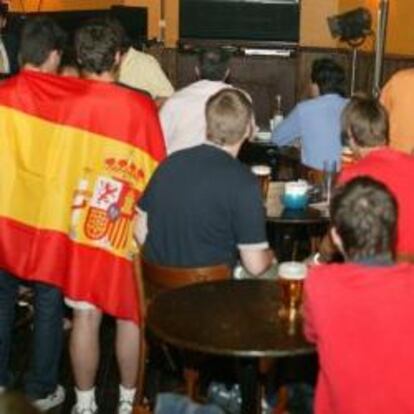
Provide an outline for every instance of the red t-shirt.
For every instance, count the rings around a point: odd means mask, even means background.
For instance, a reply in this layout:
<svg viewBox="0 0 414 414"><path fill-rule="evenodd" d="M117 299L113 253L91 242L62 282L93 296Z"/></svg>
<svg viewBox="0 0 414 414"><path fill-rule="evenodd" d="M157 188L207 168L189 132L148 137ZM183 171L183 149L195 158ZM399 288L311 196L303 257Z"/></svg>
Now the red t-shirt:
<svg viewBox="0 0 414 414"><path fill-rule="evenodd" d="M414 254L414 157L398 151L386 148L375 150L359 161L345 169L341 174L339 178L339 182L344 183L358 176L369 176L385 184L396 197L399 209L398 218L397 244L396 249L398 254Z"/></svg>
<svg viewBox="0 0 414 414"><path fill-rule="evenodd" d="M373 267L351 264L320 265L312 269L305 283L305 333L309 340L316 343L320 362L320 368L315 403L315 414L414 414L414 387L413 383L414 363L414 265L404 264L381 267Z"/></svg>

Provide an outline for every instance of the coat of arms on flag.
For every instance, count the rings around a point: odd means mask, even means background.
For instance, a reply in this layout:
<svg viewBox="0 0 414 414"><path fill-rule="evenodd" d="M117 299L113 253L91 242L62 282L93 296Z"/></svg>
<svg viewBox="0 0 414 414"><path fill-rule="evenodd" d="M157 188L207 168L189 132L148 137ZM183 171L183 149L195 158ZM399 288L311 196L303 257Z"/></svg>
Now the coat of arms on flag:
<svg viewBox="0 0 414 414"><path fill-rule="evenodd" d="M125 159L110 158L104 161L105 168L98 174L89 173L81 179L74 195L74 202L72 207L71 234L72 239L82 243L111 250L115 254L128 258L133 254L131 243L132 225L135 213L135 206L140 193L137 189L141 187L139 181L144 179L144 174L142 170L136 168L135 164Z"/></svg>

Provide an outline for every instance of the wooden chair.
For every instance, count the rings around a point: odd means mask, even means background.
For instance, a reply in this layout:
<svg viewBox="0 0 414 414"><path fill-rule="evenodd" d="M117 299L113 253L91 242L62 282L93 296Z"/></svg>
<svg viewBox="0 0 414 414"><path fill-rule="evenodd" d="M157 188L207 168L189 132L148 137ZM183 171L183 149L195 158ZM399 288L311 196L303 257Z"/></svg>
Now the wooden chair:
<svg viewBox="0 0 414 414"><path fill-rule="evenodd" d="M141 258L141 265L143 281L146 299L148 301L161 292L166 290L179 288L190 284L227 279L231 277L231 269L226 265L219 265L208 267L187 268L177 267L168 267L157 265Z"/></svg>
<svg viewBox="0 0 414 414"><path fill-rule="evenodd" d="M190 284L222 280L231 278L231 269L226 265L219 265L207 267L188 268L160 266L150 262L142 257L137 257L134 264L137 281L139 299L142 318L140 346L139 367L137 386L137 399L136 397L137 408L143 406L144 394L145 369L148 350L148 345L144 335L145 329L145 320L147 307L152 299L158 294L166 290L179 288ZM184 375L187 395L193 399L195 395L196 384L198 380L198 371L190 368L184 368Z"/></svg>

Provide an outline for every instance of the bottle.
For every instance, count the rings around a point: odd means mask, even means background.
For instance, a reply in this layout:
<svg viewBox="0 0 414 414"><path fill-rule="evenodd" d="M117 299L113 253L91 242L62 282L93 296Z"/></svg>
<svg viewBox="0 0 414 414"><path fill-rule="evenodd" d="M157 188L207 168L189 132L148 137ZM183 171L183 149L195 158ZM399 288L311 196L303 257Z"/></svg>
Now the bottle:
<svg viewBox="0 0 414 414"><path fill-rule="evenodd" d="M274 109L273 116L270 122L271 130L273 130L283 121L284 117L282 109L282 98L280 94L277 94L275 98L275 104Z"/></svg>

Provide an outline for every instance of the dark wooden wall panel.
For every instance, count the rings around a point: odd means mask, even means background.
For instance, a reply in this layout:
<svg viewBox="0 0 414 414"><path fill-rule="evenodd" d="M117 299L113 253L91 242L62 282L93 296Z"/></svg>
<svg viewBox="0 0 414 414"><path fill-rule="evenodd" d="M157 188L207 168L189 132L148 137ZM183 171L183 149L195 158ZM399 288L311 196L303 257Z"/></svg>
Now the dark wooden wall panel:
<svg viewBox="0 0 414 414"><path fill-rule="evenodd" d="M261 127L267 127L273 109L275 96L277 94L282 94L283 110L287 112L292 108L295 102L296 74L296 57L286 58L274 57L252 56L248 57L235 55L230 59L230 82L233 86L243 88L252 96L254 103L257 121ZM189 53L177 53L177 73L175 79L177 88L181 88L196 80L196 75L194 69L197 64L197 59L196 55Z"/></svg>
<svg viewBox="0 0 414 414"><path fill-rule="evenodd" d="M231 81L233 85L244 89L250 93L253 99L258 123L261 127L267 127L273 108L275 94L281 94L283 99L283 109L286 113L293 107L295 102L308 97L310 72L313 60L324 57L329 57L334 59L344 66L348 75L348 91L351 69L352 56L350 51L343 50L308 48L300 48L293 57L287 58L263 56L246 56L234 55L230 60L231 74ZM196 80L194 69L197 62L196 54L184 53L174 49L163 49L155 48L150 51L158 58L167 74L176 88L181 88ZM370 93L372 86L374 67L374 55L369 53L359 53L356 86L356 90ZM410 67L414 67L414 56L387 56L384 61L383 83L387 81L396 71Z"/></svg>
<svg viewBox="0 0 414 414"><path fill-rule="evenodd" d="M233 85L246 90L251 96L253 100L255 109L257 122L260 127L269 127L269 121L275 106L275 95L280 94L282 98L282 110L286 113L292 109L295 103L295 98L297 57L292 57L288 58L255 56L256 57L250 57L241 56L232 58L231 67L231 80Z"/></svg>

